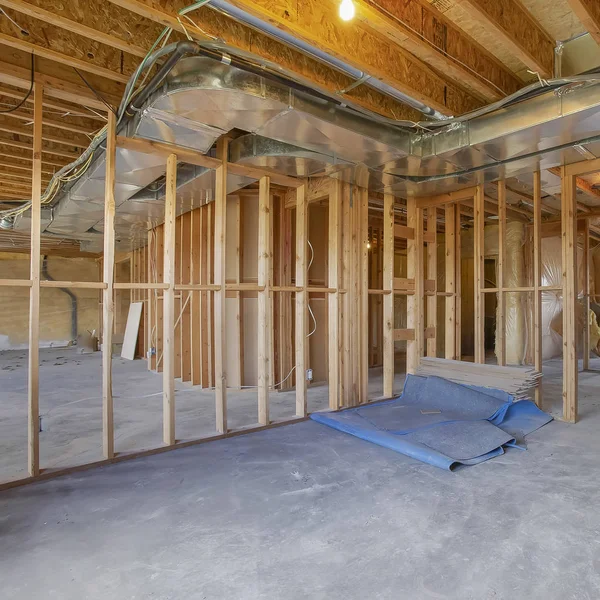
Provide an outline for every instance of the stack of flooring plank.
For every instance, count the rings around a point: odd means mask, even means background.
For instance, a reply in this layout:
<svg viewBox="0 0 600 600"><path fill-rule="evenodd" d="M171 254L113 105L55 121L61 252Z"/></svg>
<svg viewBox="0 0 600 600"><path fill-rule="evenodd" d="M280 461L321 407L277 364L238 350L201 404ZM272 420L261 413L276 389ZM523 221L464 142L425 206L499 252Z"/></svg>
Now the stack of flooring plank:
<svg viewBox="0 0 600 600"><path fill-rule="evenodd" d="M526 398L531 390L537 386L542 374L530 366L502 366L426 357L422 357L416 374L422 376L437 376L461 384L504 390L518 399Z"/></svg>

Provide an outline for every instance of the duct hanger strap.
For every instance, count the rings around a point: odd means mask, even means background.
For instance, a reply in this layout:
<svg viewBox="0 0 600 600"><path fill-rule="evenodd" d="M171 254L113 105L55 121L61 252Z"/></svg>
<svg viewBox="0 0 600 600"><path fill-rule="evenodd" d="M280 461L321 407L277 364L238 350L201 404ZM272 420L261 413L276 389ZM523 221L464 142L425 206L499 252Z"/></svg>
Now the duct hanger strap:
<svg viewBox="0 0 600 600"><path fill-rule="evenodd" d="M342 89L336 91L335 94L342 95L347 93L353 89L361 85L370 79L371 75L367 74L363 74L363 76L356 80L346 87Z"/></svg>

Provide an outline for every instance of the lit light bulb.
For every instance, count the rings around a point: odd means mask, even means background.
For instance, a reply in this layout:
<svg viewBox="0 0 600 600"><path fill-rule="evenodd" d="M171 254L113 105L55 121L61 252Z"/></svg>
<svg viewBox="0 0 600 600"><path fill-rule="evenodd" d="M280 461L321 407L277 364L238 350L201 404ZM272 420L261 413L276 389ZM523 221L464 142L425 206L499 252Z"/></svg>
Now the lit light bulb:
<svg viewBox="0 0 600 600"><path fill-rule="evenodd" d="M341 19L345 21L349 21L354 18L355 14L355 8L354 4L352 0L342 0L339 7L339 15Z"/></svg>
<svg viewBox="0 0 600 600"><path fill-rule="evenodd" d="M366 244L367 249L371 249L371 243L369 242L367 242L367 246Z"/></svg>

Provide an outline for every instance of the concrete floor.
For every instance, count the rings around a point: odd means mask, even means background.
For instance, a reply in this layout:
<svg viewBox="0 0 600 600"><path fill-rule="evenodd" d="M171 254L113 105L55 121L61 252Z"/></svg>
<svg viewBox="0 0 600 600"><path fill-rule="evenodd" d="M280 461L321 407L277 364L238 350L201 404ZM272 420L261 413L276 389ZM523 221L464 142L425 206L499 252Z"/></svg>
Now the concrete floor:
<svg viewBox="0 0 600 600"><path fill-rule="evenodd" d="M449 473L311 422L307 422L179 450L10 490L0 494L0 527L3 551L0 566L3 596L15 600L36 598L197 600L309 599L412 599L503 600L516 599L597 600L600 596L600 447L599 374L584 373L580 385L581 420L576 426L554 421L528 437L528 452L513 450L486 463ZM544 366L546 402L552 406L560 389L560 363L552 361Z"/></svg>
<svg viewBox="0 0 600 600"><path fill-rule="evenodd" d="M75 348L40 349L40 414L42 418L42 431L40 435L40 459L42 468L62 468L102 460L102 424L101 353L80 355ZM162 375L148 371L144 360L128 361L115 356L113 360L113 385L116 452L150 449L162 445ZM0 482L26 477L27 419L27 351L6 351L0 353ZM178 440L198 439L216 434L214 392L176 381L176 434ZM228 390L228 428L235 429L258 424L257 389ZM295 417L295 391L271 392L270 397L270 417L273 422ZM328 408L328 386L316 383L308 388L308 407L310 412ZM380 397L382 392L381 368L370 371L369 390L371 398ZM394 389L401 391L404 378L399 367Z"/></svg>

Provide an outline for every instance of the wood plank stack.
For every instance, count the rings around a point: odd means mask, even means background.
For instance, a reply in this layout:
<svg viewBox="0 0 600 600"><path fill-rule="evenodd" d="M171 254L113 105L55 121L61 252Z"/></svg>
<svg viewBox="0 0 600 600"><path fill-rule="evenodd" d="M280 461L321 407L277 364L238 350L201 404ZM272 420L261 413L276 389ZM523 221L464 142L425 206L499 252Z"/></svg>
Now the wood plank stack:
<svg viewBox="0 0 600 600"><path fill-rule="evenodd" d="M422 357L416 374L422 376L437 376L459 384L470 385L503 390L512 395L517 399L527 398L530 391L536 387L541 380L542 374L535 370L533 366L501 366L427 357Z"/></svg>

